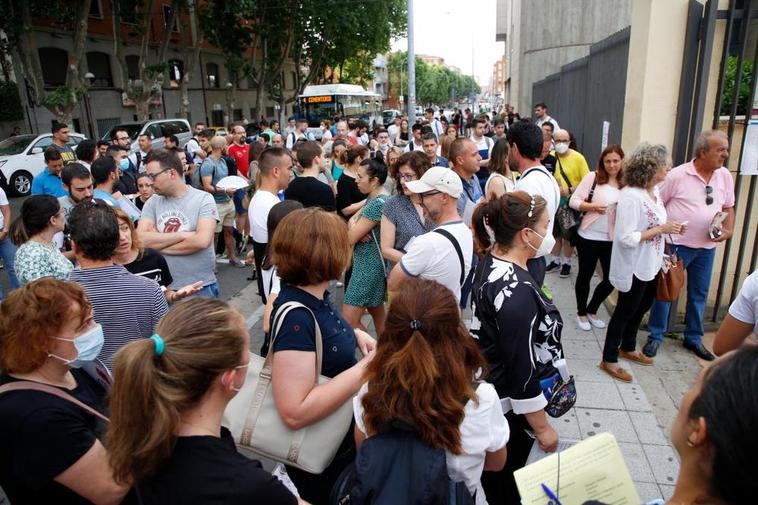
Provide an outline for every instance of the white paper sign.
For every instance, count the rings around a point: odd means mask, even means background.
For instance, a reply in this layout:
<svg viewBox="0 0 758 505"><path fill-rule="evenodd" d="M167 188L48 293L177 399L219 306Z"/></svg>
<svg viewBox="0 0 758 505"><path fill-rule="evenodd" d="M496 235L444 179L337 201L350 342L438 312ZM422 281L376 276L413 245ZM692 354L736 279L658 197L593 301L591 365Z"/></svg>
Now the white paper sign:
<svg viewBox="0 0 758 505"><path fill-rule="evenodd" d="M743 149L739 173L742 175L758 175L758 120L751 120L747 126L747 130L742 148Z"/></svg>
<svg viewBox="0 0 758 505"><path fill-rule="evenodd" d="M601 146L601 151L605 149L607 147L609 134L610 122L606 121L603 121L602 137Z"/></svg>

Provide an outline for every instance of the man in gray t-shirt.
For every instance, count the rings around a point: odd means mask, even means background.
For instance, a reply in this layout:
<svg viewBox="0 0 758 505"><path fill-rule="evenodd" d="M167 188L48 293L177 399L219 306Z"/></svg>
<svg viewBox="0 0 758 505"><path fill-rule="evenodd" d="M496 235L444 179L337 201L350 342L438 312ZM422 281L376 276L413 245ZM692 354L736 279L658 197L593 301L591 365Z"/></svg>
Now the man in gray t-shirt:
<svg viewBox="0 0 758 505"><path fill-rule="evenodd" d="M138 232L144 246L159 250L165 256L173 278L173 282L170 288L175 290L196 282L202 282L201 296L219 296L218 287L214 273L215 257L213 245L214 233L218 217L217 207L211 195L185 184L182 165L177 156L169 151L159 149L154 152L146 166L146 173L152 178L155 195L146 202L138 225Z"/></svg>

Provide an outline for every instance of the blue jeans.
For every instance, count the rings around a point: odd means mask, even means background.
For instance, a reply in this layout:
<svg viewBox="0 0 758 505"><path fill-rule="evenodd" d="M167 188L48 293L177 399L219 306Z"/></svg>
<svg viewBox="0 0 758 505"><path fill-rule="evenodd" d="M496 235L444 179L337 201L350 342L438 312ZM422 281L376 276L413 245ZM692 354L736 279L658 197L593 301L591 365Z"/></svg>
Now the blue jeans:
<svg viewBox="0 0 758 505"><path fill-rule="evenodd" d="M700 248L691 248L684 246L675 246L687 272L687 296L685 322L686 328L684 334L685 343L700 344L704 333L703 322L704 313L715 255L715 248L708 249ZM661 302L656 300L651 309L648 325L650 332L649 340L662 341L664 332L668 329L669 312L671 307L671 302Z"/></svg>
<svg viewBox="0 0 758 505"><path fill-rule="evenodd" d="M3 260L4 268L8 275L11 287L11 290L15 289L19 287L19 282L15 274L14 259L17 248L10 240L7 236L0 241L0 256ZM3 300L3 294L1 286L0 289L0 300Z"/></svg>
<svg viewBox="0 0 758 505"><path fill-rule="evenodd" d="M220 298L220 293L217 281L207 285L206 285L197 293L193 296L201 297L214 298Z"/></svg>

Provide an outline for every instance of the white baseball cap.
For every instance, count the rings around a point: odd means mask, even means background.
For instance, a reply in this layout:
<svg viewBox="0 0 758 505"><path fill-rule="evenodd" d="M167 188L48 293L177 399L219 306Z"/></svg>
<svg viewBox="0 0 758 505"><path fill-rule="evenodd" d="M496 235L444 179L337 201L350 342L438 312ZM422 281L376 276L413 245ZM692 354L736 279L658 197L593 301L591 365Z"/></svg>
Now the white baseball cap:
<svg viewBox="0 0 758 505"><path fill-rule="evenodd" d="M436 166L427 170L419 180L406 182L405 185L409 191L417 194L424 193L436 190L449 195L455 198L459 198L463 190L461 179L451 168Z"/></svg>

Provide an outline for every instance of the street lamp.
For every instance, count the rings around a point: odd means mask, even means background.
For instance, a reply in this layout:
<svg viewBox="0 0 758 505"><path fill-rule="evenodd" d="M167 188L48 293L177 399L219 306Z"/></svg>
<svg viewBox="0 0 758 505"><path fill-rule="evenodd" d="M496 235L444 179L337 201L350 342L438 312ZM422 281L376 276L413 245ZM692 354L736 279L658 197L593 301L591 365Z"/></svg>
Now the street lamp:
<svg viewBox="0 0 758 505"><path fill-rule="evenodd" d="M89 91L95 80L95 76L92 72L88 72L84 74L84 78L87 82L87 88L84 94L84 98L85 112L86 113L90 138L93 139L95 135L92 122L92 118L91 109L89 101Z"/></svg>

